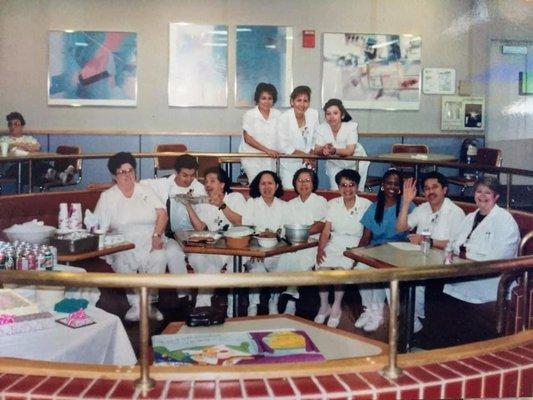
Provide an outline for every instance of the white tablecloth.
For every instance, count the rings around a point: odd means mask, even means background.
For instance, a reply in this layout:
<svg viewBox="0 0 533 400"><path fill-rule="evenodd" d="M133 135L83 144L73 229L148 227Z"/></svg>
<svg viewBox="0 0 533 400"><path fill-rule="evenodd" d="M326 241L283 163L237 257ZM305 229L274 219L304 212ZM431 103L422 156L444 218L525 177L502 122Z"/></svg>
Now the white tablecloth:
<svg viewBox="0 0 533 400"><path fill-rule="evenodd" d="M129 365L135 364L137 360L129 339L120 319L116 316L90 305L86 310L87 314L95 320L96 324L75 329L56 323L54 328L4 337L0 338L0 357L12 357L46 361L69 362L104 364ZM67 316L67 314L53 313L57 319Z"/></svg>

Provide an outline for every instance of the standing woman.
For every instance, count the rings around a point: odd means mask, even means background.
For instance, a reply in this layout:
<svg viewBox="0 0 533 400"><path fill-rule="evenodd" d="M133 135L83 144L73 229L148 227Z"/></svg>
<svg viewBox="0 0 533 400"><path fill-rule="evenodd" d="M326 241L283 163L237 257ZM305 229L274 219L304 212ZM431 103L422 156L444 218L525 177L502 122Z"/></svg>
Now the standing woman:
<svg viewBox="0 0 533 400"><path fill-rule="evenodd" d="M325 114L325 122L321 123L318 129L317 137L315 147L315 154L327 156L336 155L340 157L346 157L353 156L355 151L358 139L357 123L353 122L352 118L343 105L342 101L338 99L329 99L323 107ZM330 187L333 191L338 189L335 179L337 173L343 169L356 169L356 161L350 161L334 159L326 161L326 173L330 180Z"/></svg>
<svg viewBox="0 0 533 400"><path fill-rule="evenodd" d="M243 118L243 133L241 142L239 148L239 153L263 153L272 158L277 158L280 154L277 150L277 124L280 112L273 107L277 100L277 89L271 84L262 82L257 85L254 96L256 107L246 112ZM258 173L264 170L275 171L274 160L266 158L242 158L241 164L248 178L248 182L252 182Z"/></svg>
<svg viewBox="0 0 533 400"><path fill-rule="evenodd" d="M135 176L136 161L131 153L119 152L111 157L108 161L108 168L116 184L101 194L95 209L101 228L122 234L125 240L135 244L135 248L108 256L112 269L118 273L164 273L166 268L166 259L163 236L168 219L165 206L153 191L148 187L137 183ZM138 295L129 291L127 297L130 307L125 316L125 320L138 321L140 312ZM163 314L152 305L149 314L159 321L163 319ZM150 303L156 302L156 296L150 295Z"/></svg>
<svg viewBox="0 0 533 400"><path fill-rule="evenodd" d="M341 197L334 198L328 202L328 208L325 225L320 235L316 259L317 265L323 269L351 269L354 261L342 255L347 247L354 247L358 246L363 235L363 226L360 220L372 203L369 200L356 195L360 178L359 172L349 169L344 169L337 173L336 180ZM317 323L324 323L325 319L329 317L327 324L330 327L337 327L340 321L341 313L341 306L344 290L340 287L335 287L334 303L330 306L328 300L329 292L327 287L320 287L320 307L317 315L314 320Z"/></svg>
<svg viewBox="0 0 533 400"><path fill-rule="evenodd" d="M407 238L407 232L396 232L396 222L401 207L403 180L401 174L398 170L391 168L383 175L381 187L377 196L377 201L370 206L363 217L361 221L365 228L363 236L361 240L361 246L372 245L377 245L388 242L397 241L405 241ZM383 323L383 312L386 295L385 288L378 287L374 284L360 286L360 293L364 310L355 323L355 328L363 328L366 332L375 331ZM356 267L358 269L366 269L371 268L367 265L359 262ZM411 203L408 208L410 213L414 208L414 204Z"/></svg>
<svg viewBox="0 0 533 400"><path fill-rule="evenodd" d="M290 102L292 109L286 111L279 117L278 126L279 149L285 154L306 156L312 153L315 147L316 133L319 124L317 111L310 108L311 90L308 86L298 86L292 92L290 96ZM314 168L315 160L307 158L301 159L281 159L280 174L284 187L290 188L295 172L302 167L309 167Z"/></svg>
<svg viewBox="0 0 533 400"><path fill-rule="evenodd" d="M279 198L283 195L283 188L281 180L275 172L269 171L261 171L250 184L250 197L247 202L245 211L242 218L243 225L254 225L256 233L261 233L267 230L274 232L281 231L286 220L286 209L287 203ZM247 263L249 271L253 273L270 272L276 270L280 256L275 256L262 259L257 259L251 260ZM259 289L250 289L250 301L248 309L248 315L257 315L257 307L260 301ZM269 301L269 312L273 314L277 313L277 303L279 295L275 294Z"/></svg>

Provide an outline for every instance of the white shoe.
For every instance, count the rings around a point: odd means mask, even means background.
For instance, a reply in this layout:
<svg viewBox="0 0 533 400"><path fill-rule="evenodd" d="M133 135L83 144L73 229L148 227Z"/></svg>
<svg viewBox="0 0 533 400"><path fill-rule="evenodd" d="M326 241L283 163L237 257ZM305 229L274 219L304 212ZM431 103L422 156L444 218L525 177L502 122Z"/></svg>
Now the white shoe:
<svg viewBox="0 0 533 400"><path fill-rule="evenodd" d="M413 333L416 333L423 329L423 325L422 323L418 317L415 317L414 320Z"/></svg>
<svg viewBox="0 0 533 400"><path fill-rule="evenodd" d="M157 321L162 321L164 318L163 314L154 306L152 304L150 307L150 318L152 318L156 320Z"/></svg>
<svg viewBox="0 0 533 400"><path fill-rule="evenodd" d="M286 305L286 307L284 313L290 315L295 315L296 307L295 301L291 300L289 300Z"/></svg>
<svg viewBox="0 0 533 400"><path fill-rule="evenodd" d="M250 316L257 316L257 305L253 304L250 304L248 307L247 311L247 315Z"/></svg>
<svg viewBox="0 0 533 400"><path fill-rule="evenodd" d="M372 317L370 321L366 323L363 327L364 332L371 332L376 331L383 321L383 316L378 316L372 315Z"/></svg>
<svg viewBox="0 0 533 400"><path fill-rule="evenodd" d="M314 317L314 322L319 324L323 324L326 318L329 317L329 316L331 312L331 308L329 306L328 309L326 311L322 312L319 310L319 312L315 318Z"/></svg>
<svg viewBox="0 0 533 400"><path fill-rule="evenodd" d="M371 321L373 316L370 310L371 309L365 308L364 312L362 313L356 321L354 325L355 327L360 329L364 327L365 325Z"/></svg>
<svg viewBox="0 0 533 400"><path fill-rule="evenodd" d="M130 307L130 309L126 312L125 316L125 320L130 321L139 321L140 317L140 312L139 305L137 304L135 304Z"/></svg>

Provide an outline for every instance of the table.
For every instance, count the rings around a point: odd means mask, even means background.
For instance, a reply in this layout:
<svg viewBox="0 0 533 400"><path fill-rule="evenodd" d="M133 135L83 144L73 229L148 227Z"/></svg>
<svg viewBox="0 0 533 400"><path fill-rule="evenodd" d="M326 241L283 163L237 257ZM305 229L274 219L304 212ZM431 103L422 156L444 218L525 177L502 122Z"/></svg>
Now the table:
<svg viewBox="0 0 533 400"><path fill-rule="evenodd" d="M287 329L304 330L327 360L335 360L358 357L368 357L388 353L388 345L372 339L349 332L327 327L323 324L317 324L311 321L295 316L282 314L278 315L248 317L228 318L224 324L207 327L188 327L182 322L171 322L161 334L181 334L212 333L253 331Z"/></svg>
<svg viewBox="0 0 533 400"><path fill-rule="evenodd" d="M17 192L19 195L22 191L22 163L29 162L28 172L29 176L28 183L28 190L30 194L32 191L32 170L31 165L32 161L37 160L46 160L54 157L60 154L53 152L34 152L23 155L15 155L11 153L6 156L0 156L0 162L18 162L17 187Z"/></svg>
<svg viewBox="0 0 533 400"><path fill-rule="evenodd" d="M231 248L227 246L224 238L219 239L215 243L206 245L188 244L187 239L192 231L180 231L175 234L175 237L185 253L208 254L233 256L233 272L236 273L242 272L242 257L266 258L318 246L318 241L312 237L305 243L295 243L290 245L283 241L278 243L276 246L269 248L262 248L254 237L246 248ZM238 296L234 290L233 315L236 316L238 308Z"/></svg>
<svg viewBox="0 0 533 400"><path fill-rule="evenodd" d="M79 253L58 254L58 262L65 263L68 265L72 262L76 262L104 256L112 254L123 251L129 250L135 248L134 244L130 242L125 242L116 244L103 247L105 248Z"/></svg>
<svg viewBox="0 0 533 400"><path fill-rule="evenodd" d="M433 153L386 153L384 154L379 154L378 157L382 158L386 158L409 163L414 165L415 179L418 179L419 173L419 166L418 161L443 162L455 161L458 159L452 155Z"/></svg>
<svg viewBox="0 0 533 400"><path fill-rule="evenodd" d="M444 251L436 248L431 248L429 254L425 255L419 250L419 246L404 242L399 243L387 243L375 246L371 246L346 250L343 254L347 257L375 268L390 268L413 267L435 265L439 265L443 264L444 256ZM406 352L410 350L410 343L413 335L414 313L414 289L417 284L407 284L407 292L402 297L407 299L404 301L405 347ZM455 264L468 262L469 261L455 257L454 262Z"/></svg>

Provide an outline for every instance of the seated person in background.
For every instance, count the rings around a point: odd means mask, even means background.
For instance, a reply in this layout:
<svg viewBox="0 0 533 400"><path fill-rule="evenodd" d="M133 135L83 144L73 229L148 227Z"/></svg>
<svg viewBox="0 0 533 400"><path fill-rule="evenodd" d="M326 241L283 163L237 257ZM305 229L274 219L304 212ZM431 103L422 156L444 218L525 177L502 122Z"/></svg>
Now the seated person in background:
<svg viewBox="0 0 533 400"><path fill-rule="evenodd" d="M404 232L396 232L396 221L400 211L402 198L401 189L403 185L403 180L401 174L398 170L391 168L383 176L381 186L377 196L377 201L372 204L365 213L361 221L365 228L360 246L373 245L377 245L389 242L398 241L403 241L407 239L407 234ZM355 323L355 328L361 328L367 332L376 331L383 321L383 315L386 292L383 284L361 284L359 289L364 310ZM367 269L371 267L360 262L355 267L359 269ZM411 202L408 207L408 213L414 209L414 206Z"/></svg>
<svg viewBox="0 0 533 400"><path fill-rule="evenodd" d="M511 259L516 257L520 240L518 225L511 214L497 205L501 190L498 180L494 177L488 176L478 180L474 187L474 199L478 209L474 212L468 214L458 228L455 236L450 243L455 254L465 253L467 259L478 261L505 259ZM494 306L497 296L497 290L500 278L496 277L469 278L456 279L453 283L445 283L443 300L439 307L454 322L448 327L452 332L449 345L489 339L497 336L496 329Z"/></svg>
<svg viewBox="0 0 533 400"><path fill-rule="evenodd" d="M167 262L170 273L177 274L183 274L187 273L185 256L179 244L174 239L174 234L176 231L192 229L192 225L187 210L183 204L175 200L174 196L181 194L190 194L193 196L206 196L205 187L195 178L198 168L198 164L196 158L187 154L176 157L175 168L175 173L163 178L142 180L140 183L153 189L158 196L161 202L166 205L166 209L169 216L169 221L166 228L165 233L167 237L166 250ZM178 296L182 292L178 290Z"/></svg>
<svg viewBox="0 0 533 400"><path fill-rule="evenodd" d="M349 169L344 169L336 174L336 184L339 188L340 197L328 201L328 209L323 230L320 235L316 259L316 264L322 269L351 269L354 261L342 254L348 247L355 247L359 245L363 232L363 227L361 219L371 204L369 200L356 195L360 178L359 172ZM335 286L334 304L330 306L328 301L329 291L326 287L320 287L320 307L317 315L314 320L317 323L323 323L329 315L327 325L334 328L338 326L342 312L341 305L344 294L342 287Z"/></svg>
<svg viewBox="0 0 533 400"><path fill-rule="evenodd" d="M188 202L186 205L187 211L195 231L217 231L242 223L242 218L246 205L246 200L242 194L235 192L231 192L231 181L225 171L219 167L213 167L205 170L205 188L208 198L208 203L198 205L193 208ZM234 272L231 264L232 260L232 256L219 255L191 254L188 257L190 265L196 273L207 273ZM211 305L212 289L199 289L196 301L196 306L206 306ZM233 310L230 304L229 310Z"/></svg>
<svg viewBox="0 0 533 400"><path fill-rule="evenodd" d="M114 271L120 273L164 273L166 265L163 234L168 218L163 204L149 187L136 183L135 176L136 160L130 153L120 152L111 157L108 161L108 168L116 184L102 193L95 209L95 214L98 218L101 229L108 230L122 234L125 240L135 244L135 248L107 256ZM125 316L125 320L138 321L140 316L139 295L128 290L127 297L130 307ZM150 316L160 321L164 318L160 311L152 305L149 312ZM156 302L157 298L152 291L150 295L150 303Z"/></svg>
<svg viewBox="0 0 533 400"><path fill-rule="evenodd" d="M273 233L282 232L283 226L287 218L287 203L280 199L284 192L281 180L275 172L265 170L260 172L251 183L249 191L250 197L246 204L246 209L241 221L245 225L254 225L256 233L262 233L268 230ZM249 272L254 273L271 272L276 271L278 266L279 256L274 256L263 259L252 259L246 264ZM249 316L257 315L257 307L260 302L259 287L250 289L248 313ZM269 314L278 314L278 309L277 305L280 294L274 291L274 295L269 298Z"/></svg>
<svg viewBox="0 0 533 400"><path fill-rule="evenodd" d="M410 242L417 245L421 243L423 231L430 235L430 245L443 250L450 239L454 237L455 232L465 218L463 210L446 197L448 186L445 176L438 172L430 172L424 176L423 181L424 196L427 201L418 206L410 214L407 209L417 195L416 182L408 178L403 185L402 206L396 222L396 231L401 232L410 231L416 228L416 233L409 235ZM416 285L414 333L420 331L423 326L420 320L425 318L425 285Z"/></svg>
<svg viewBox="0 0 533 400"><path fill-rule="evenodd" d="M318 186L318 176L312 169L304 168L300 168L294 175L292 180L294 189L298 196L287 203L287 219L286 224L301 224L310 226L309 235L317 239L323 228L327 210L327 202L325 198L314 193ZM281 254L278 266L279 271L307 271L312 269L315 265L317 248L313 247L295 252ZM294 315L295 311L295 299L299 299L299 291L294 287L290 287L283 293L290 296L284 313Z"/></svg>

